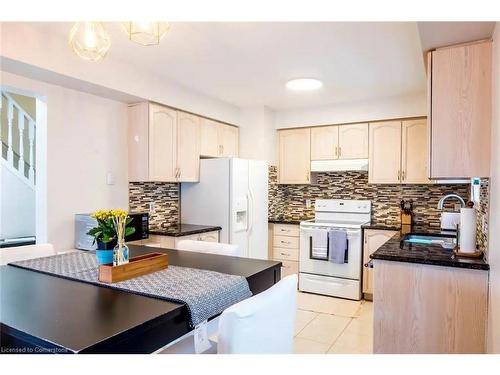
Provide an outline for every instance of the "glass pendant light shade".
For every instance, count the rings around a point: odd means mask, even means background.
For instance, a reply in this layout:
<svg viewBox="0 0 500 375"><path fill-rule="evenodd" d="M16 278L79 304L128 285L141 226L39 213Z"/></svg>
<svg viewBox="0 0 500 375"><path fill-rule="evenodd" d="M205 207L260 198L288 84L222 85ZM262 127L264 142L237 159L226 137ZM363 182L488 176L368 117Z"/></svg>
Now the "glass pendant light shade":
<svg viewBox="0 0 500 375"><path fill-rule="evenodd" d="M124 22L123 25L126 32L130 40L139 44L146 46L159 44L160 41L165 35L170 28L169 23L165 22Z"/></svg>
<svg viewBox="0 0 500 375"><path fill-rule="evenodd" d="M93 61L99 61L105 56L111 45L108 32L100 22L78 22L71 28L69 36L69 44L75 53L80 57L86 60Z"/></svg>

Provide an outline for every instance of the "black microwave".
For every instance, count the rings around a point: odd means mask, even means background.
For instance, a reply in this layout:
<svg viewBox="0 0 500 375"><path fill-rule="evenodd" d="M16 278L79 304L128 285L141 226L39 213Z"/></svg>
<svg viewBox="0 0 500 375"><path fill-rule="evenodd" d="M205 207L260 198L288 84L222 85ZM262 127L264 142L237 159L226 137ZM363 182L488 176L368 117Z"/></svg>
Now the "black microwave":
<svg viewBox="0 0 500 375"><path fill-rule="evenodd" d="M129 213L129 215L132 220L129 226L135 228L135 232L130 235L125 237L126 242L140 240L148 238L149 222L149 213Z"/></svg>

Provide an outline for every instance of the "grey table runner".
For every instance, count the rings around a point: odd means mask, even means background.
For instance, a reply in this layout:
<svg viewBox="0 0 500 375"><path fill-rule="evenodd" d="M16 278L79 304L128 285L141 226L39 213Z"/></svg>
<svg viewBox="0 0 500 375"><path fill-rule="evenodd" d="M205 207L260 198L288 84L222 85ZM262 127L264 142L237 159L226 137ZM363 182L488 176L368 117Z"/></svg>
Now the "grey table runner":
<svg viewBox="0 0 500 375"><path fill-rule="evenodd" d="M111 284L99 282L98 277L98 266L95 254L84 252L76 252L10 263L11 265L88 283L103 286L178 303L184 303L188 306L192 328L212 316L217 315L230 306L251 296L251 292L247 280L242 276L224 274L212 271L183 267L169 265L167 269L159 271L131 279Z"/></svg>

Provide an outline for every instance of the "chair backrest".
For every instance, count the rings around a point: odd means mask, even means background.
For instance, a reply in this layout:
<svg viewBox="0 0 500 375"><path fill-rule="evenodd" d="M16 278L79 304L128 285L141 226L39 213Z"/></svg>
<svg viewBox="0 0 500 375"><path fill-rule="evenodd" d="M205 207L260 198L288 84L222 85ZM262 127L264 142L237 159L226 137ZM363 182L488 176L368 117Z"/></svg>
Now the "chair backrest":
<svg viewBox="0 0 500 375"><path fill-rule="evenodd" d="M272 287L265 291L230 307L223 312L220 317L218 340L218 354L280 354L293 353L293 338L296 310L297 286L297 275L291 275L286 277Z"/></svg>
<svg viewBox="0 0 500 375"><path fill-rule="evenodd" d="M32 245L12 247L0 248L0 265L4 265L12 262L31 259L53 255L55 255L55 251L52 244L35 244L37 245Z"/></svg>
<svg viewBox="0 0 500 375"><path fill-rule="evenodd" d="M180 250L199 252L214 254L222 255L235 256L239 256L239 246L235 245L213 242L204 241L186 240L180 240L177 245L177 249Z"/></svg>

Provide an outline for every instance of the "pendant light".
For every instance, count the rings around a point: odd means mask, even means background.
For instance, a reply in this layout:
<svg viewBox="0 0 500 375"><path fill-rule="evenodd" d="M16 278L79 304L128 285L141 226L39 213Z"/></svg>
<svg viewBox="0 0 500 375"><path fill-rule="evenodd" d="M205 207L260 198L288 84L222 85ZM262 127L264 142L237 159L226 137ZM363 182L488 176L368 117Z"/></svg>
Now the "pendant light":
<svg viewBox="0 0 500 375"><path fill-rule="evenodd" d="M169 23L165 22L124 22L123 25L126 32L130 40L136 43L146 46L159 44L160 41L165 35L170 28Z"/></svg>
<svg viewBox="0 0 500 375"><path fill-rule="evenodd" d="M99 61L105 56L110 47L110 38L108 32L100 22L78 22L71 28L69 36L69 44L76 54L83 59L91 61Z"/></svg>

